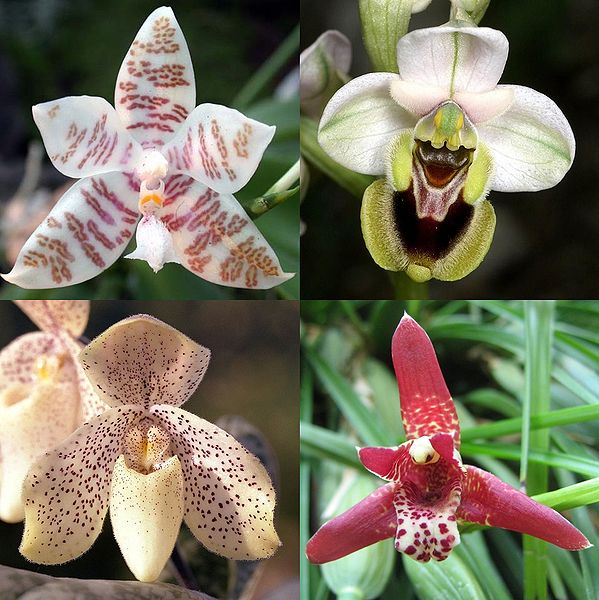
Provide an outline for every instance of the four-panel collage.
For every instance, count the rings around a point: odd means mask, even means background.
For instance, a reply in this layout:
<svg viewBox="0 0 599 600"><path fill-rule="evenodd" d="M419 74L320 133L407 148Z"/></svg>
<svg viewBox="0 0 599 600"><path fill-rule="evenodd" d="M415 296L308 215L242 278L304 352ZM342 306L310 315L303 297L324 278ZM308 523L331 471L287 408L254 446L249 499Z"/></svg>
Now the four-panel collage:
<svg viewBox="0 0 599 600"><path fill-rule="evenodd" d="M599 600L599 280L596 276L599 223L594 211L599 60L599 6L591 2L494 0L174 0L168 7L145 0L0 0L0 374L0 600L194 600Z"/></svg>

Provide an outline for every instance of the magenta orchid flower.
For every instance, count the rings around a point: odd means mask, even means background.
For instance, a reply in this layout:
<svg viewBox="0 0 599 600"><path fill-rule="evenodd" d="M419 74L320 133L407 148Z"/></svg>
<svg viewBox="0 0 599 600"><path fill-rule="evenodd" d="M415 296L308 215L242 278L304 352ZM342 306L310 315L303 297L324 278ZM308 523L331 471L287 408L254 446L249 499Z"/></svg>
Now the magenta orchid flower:
<svg viewBox="0 0 599 600"><path fill-rule="evenodd" d="M490 473L473 466L463 464L459 453L460 431L456 410L442 374L431 342L424 330L406 314L393 335L392 356L400 393L402 418L408 441L396 447L370 447L358 449L360 461L370 471L388 482L344 513L323 525L307 544L306 553L311 562L319 564L335 560L386 538L395 537L395 549L419 561L444 560L460 541L458 522L465 521L508 529L533 536L569 550L579 550L591 546L584 535L556 511L538 503L500 480Z"/></svg>
<svg viewBox="0 0 599 600"><path fill-rule="evenodd" d="M168 262L178 262L193 273L213 283L241 288L272 288L293 276L283 272L275 253L232 194L244 187L256 170L264 152L274 135L275 128L248 118L236 110L213 104L195 105L195 84L192 64L186 41L171 9L162 6L146 19L125 57L117 77L114 109L103 97L68 97L33 106L33 115L53 165L65 175L82 179L68 190L22 248L12 271L3 278L26 289L60 287L86 281L109 267L120 256L136 229L137 249L126 257L145 260L155 272Z"/></svg>
<svg viewBox="0 0 599 600"><path fill-rule="evenodd" d="M119 322L108 329L83 350L80 358L86 373L98 394L111 408L82 426L63 443L37 460L31 468L23 487L25 502L25 528L20 552L31 561L44 564L59 564L77 558L91 547L98 536L109 507L113 531L122 553L133 574L142 581L152 581L158 577L173 549L183 519L195 537L210 551L234 560L252 560L271 556L280 544L273 523L275 495L269 476L259 460L222 429L180 408L200 383L208 366L210 351L194 342L175 329L151 317L140 315Z"/></svg>
<svg viewBox="0 0 599 600"><path fill-rule="evenodd" d="M82 422L103 411L104 405L95 394L76 359L83 345L77 341L87 324L89 309L89 301L16 301L21 308L42 330L20 336L0 352L0 519L12 523L20 521L25 517L21 493L23 481L30 466L37 457L66 439Z"/></svg>

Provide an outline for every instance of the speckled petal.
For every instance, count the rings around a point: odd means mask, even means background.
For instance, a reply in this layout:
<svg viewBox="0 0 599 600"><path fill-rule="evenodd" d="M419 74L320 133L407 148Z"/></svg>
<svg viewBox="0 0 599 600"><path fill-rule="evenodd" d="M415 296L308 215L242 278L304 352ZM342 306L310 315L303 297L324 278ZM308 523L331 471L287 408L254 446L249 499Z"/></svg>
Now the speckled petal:
<svg viewBox="0 0 599 600"><path fill-rule="evenodd" d="M402 467L405 461L411 461L408 450L412 442L407 442L397 447L366 447L358 449L358 453L359 459L365 468L372 473L385 480L399 482L401 478L402 471Z"/></svg>
<svg viewBox="0 0 599 600"><path fill-rule="evenodd" d="M72 96L39 104L32 108L33 118L41 133L48 154L53 164L61 173L74 178L81 178L110 172L131 170L141 155L142 149L126 130L114 109L104 98L87 96Z"/></svg>
<svg viewBox="0 0 599 600"><path fill-rule="evenodd" d="M492 474L475 467L468 465L462 493L462 501L457 513L458 519L520 532L539 538L568 550L579 550L592 546L584 535L561 515L554 510L537 502L502 481Z"/></svg>
<svg viewBox="0 0 599 600"><path fill-rule="evenodd" d="M427 334L407 313L401 320L393 336L392 345L392 358L398 383L403 424L408 439L432 435L438 432L452 433L457 447L459 447L459 423L454 404L439 366L435 351Z"/></svg>
<svg viewBox="0 0 599 600"><path fill-rule="evenodd" d="M411 483L404 483L398 490L394 497L393 503L397 513L397 530L395 536L395 548L416 560L423 562L427 562L432 559L439 561L446 559L453 547L461 542L455 513L460 502L460 489L458 480L448 484L438 503L430 504L425 504L420 501L422 490L416 489Z"/></svg>
<svg viewBox="0 0 599 600"><path fill-rule="evenodd" d="M122 454L114 466L110 497L110 517L114 534L127 564L137 579L141 581L153 581L157 579L165 565L174 547L183 517L183 478L179 459L175 455L167 460L160 469L145 475L128 467Z"/></svg>
<svg viewBox="0 0 599 600"><path fill-rule="evenodd" d="M376 490L350 509L324 524L309 541L306 547L306 555L313 564L321 564L339 559L360 549L380 541L394 536L397 528L397 519L393 504L394 495L398 485L393 482L383 486Z"/></svg>
<svg viewBox="0 0 599 600"><path fill-rule="evenodd" d="M182 173L193 177L197 180L220 193L234 193L246 185L258 167L264 152L274 136L276 128L249 118L238 111L220 105L204 103L194 109L172 141L162 149L162 153L168 158L170 173Z"/></svg>
<svg viewBox="0 0 599 600"><path fill-rule="evenodd" d="M196 343L175 329L157 319L144 315L137 315L118 322L92 341L81 353L80 360L87 375L102 400L111 406L138 404L148 408L155 403L180 405L192 394L204 376L210 357L210 351Z"/></svg>
<svg viewBox="0 0 599 600"><path fill-rule="evenodd" d="M169 205L160 215L169 230L181 264L196 275L211 282L232 287L258 289L269 289L291 278L293 274L284 272L275 253L254 222L250 219L234 196L217 192L196 181L192 181L179 196L176 204Z"/></svg>
<svg viewBox="0 0 599 600"><path fill-rule="evenodd" d="M89 300L16 300L14 301L41 330L55 333L60 330L64 330L72 336L76 338L82 335L88 322L90 305Z"/></svg>
<svg viewBox="0 0 599 600"><path fill-rule="evenodd" d="M33 383L35 378L35 364L38 358L44 355L49 356L59 354L63 351L59 338L49 333L35 332L20 336L0 351L0 392L12 383Z"/></svg>
<svg viewBox="0 0 599 600"><path fill-rule="evenodd" d="M130 134L146 148L159 147L172 137L195 106L195 83L192 62L185 39L171 7L160 7L151 13L141 27L125 57L118 73L115 92L115 108Z"/></svg>
<svg viewBox="0 0 599 600"><path fill-rule="evenodd" d="M0 496L0 519L11 523L20 521L25 517L21 494L24 479L30 466L37 457L56 446L75 430L78 411L78 391L75 382L38 382L31 384L15 383L4 389L0 394L0 447L2 454Z"/></svg>
<svg viewBox="0 0 599 600"><path fill-rule="evenodd" d="M107 511L113 466L120 453L121 438L132 422L143 414L144 410L138 406L123 406L109 410L78 429L64 442L35 461L26 477L23 488L23 496L25 500L25 527L20 552L29 560L43 564L60 564L78 557L89 549L99 534Z"/></svg>
<svg viewBox="0 0 599 600"><path fill-rule="evenodd" d="M275 494L270 478L261 463L231 436L216 426L192 414L177 408L160 405L151 407L150 412L161 420L161 426L165 427L171 436L173 450L181 461L184 479L185 521L196 538L212 552L234 560L251 560L270 557L280 544L273 522L275 503Z"/></svg>

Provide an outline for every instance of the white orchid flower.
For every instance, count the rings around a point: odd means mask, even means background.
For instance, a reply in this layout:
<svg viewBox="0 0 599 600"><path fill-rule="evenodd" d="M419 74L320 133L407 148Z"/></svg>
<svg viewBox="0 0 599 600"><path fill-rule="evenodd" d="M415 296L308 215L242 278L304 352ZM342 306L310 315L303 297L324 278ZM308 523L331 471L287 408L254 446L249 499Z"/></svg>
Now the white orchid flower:
<svg viewBox="0 0 599 600"><path fill-rule="evenodd" d="M0 352L0 519L12 523L21 521L25 516L21 494L23 481L31 464L37 457L66 439L83 421L103 411L104 407L90 385L76 359L83 345L77 341L88 322L89 301L17 301L18 305L42 330L20 336Z"/></svg>
<svg viewBox="0 0 599 600"><path fill-rule="evenodd" d="M495 227L494 209L485 198L490 189L503 192L537 191L557 185L571 166L576 146L568 120L550 98L532 89L515 85L498 85L508 54L508 41L501 32L455 20L444 26L413 31L400 39L397 48L399 73L371 73L352 80L335 94L324 111L319 130L319 142L328 154L343 166L364 174L386 175L386 181L376 181L365 193L362 209L362 228L367 246L376 262L385 269L406 272L415 280L424 281L433 277L444 280L456 280L468 274L482 261L490 245Z"/></svg>
<svg viewBox="0 0 599 600"><path fill-rule="evenodd" d="M104 98L84 96L64 98L33 106L33 115L54 166L68 177L83 178L68 191L24 245L11 272L3 278L26 289L60 287L88 280L110 266L121 255L137 227L137 249L128 257L146 260L155 272L166 262L177 262L206 280L223 285L246 288L271 288L293 276L283 273L275 253L232 194L245 186L255 171L276 129L248 118L236 110L213 104L195 105L195 85L193 68L186 42L171 9L164 6L154 11L141 27L122 64L117 78L114 109Z"/></svg>
<svg viewBox="0 0 599 600"><path fill-rule="evenodd" d="M126 319L112 326L83 350L80 361L99 396L112 408L82 426L62 444L35 462L24 484L25 512L25 529L20 551L29 560L44 564L59 564L76 558L89 549L99 534L109 506L113 531L127 564L138 579L150 582L158 577L173 549L183 519L195 537L211 551L230 559L245 560L269 557L280 544L273 525L275 494L268 474L259 461L231 436L211 423L179 408L197 388L208 366L210 352L171 327L151 317L141 315Z"/></svg>

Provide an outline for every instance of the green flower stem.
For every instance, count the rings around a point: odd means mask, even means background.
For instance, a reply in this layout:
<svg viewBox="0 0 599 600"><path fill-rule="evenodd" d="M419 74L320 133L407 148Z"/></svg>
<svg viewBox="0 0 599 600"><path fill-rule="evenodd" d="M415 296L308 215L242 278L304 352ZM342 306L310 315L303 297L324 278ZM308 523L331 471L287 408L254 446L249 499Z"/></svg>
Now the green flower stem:
<svg viewBox="0 0 599 600"><path fill-rule="evenodd" d="M549 410L550 406L550 395L554 305L553 301L530 301L525 303L525 370L526 382L522 422L522 448L520 470L521 485L530 495L546 492L548 483L548 466L544 464L528 465L530 446L542 452L549 451L549 433L547 429L531 430L530 423L532 417ZM524 596L526 600L546 600L548 592L547 587L547 550L545 542L529 536L523 536L524 562Z"/></svg>
<svg viewBox="0 0 599 600"><path fill-rule="evenodd" d="M301 154L314 166L361 201L364 192L369 185L374 181L373 177L356 173L345 168L340 165L328 156L320 146L317 139L317 124L312 120L302 116L300 123L300 132Z"/></svg>
<svg viewBox="0 0 599 600"><path fill-rule="evenodd" d="M262 196L241 202L244 209L253 220L264 214L276 206L286 201L299 191L299 186L291 187L299 178L300 164L299 160L268 190Z"/></svg>
<svg viewBox="0 0 599 600"><path fill-rule="evenodd" d="M267 191L265 195L278 193L288 191L297 180L298 182L300 175L300 160L298 159L278 181Z"/></svg>
<svg viewBox="0 0 599 600"><path fill-rule="evenodd" d="M394 289L395 298L403 300L420 300L428 298L428 282L420 283L414 281L404 272L395 272L389 271L388 274Z"/></svg>
<svg viewBox="0 0 599 600"><path fill-rule="evenodd" d="M280 70L299 49L300 37L299 25L297 25L284 41L253 75L240 90L232 103L234 107L244 109L254 101L264 89L274 78Z"/></svg>

